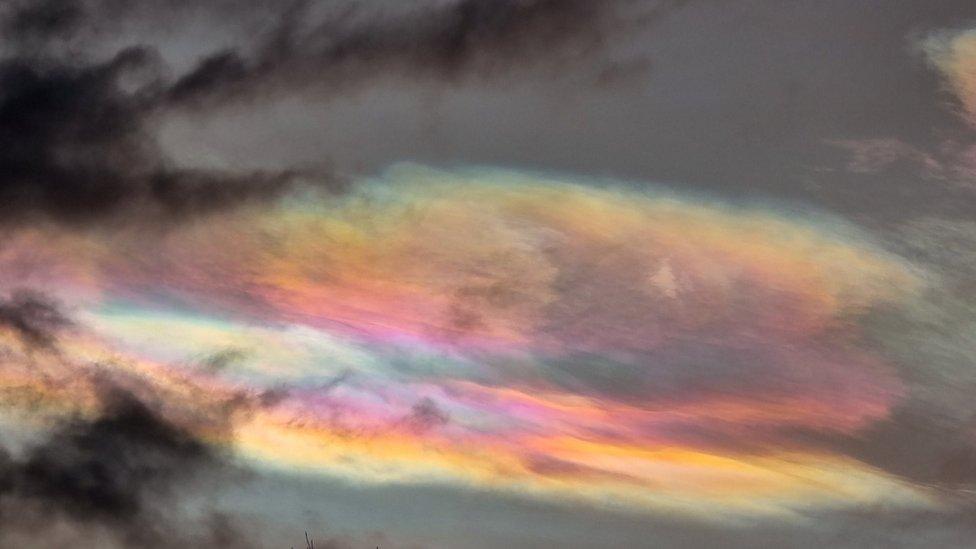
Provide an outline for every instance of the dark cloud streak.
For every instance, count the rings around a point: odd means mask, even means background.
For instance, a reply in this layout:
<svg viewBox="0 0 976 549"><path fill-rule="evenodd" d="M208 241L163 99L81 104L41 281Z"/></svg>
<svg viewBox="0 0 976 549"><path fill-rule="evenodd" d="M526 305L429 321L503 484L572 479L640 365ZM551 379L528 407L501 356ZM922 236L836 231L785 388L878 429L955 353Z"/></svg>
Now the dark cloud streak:
<svg viewBox="0 0 976 549"><path fill-rule="evenodd" d="M48 349L53 349L57 332L72 325L71 320L64 315L55 301L39 293L24 290L13 293L7 300L0 300L0 329L7 329L12 331L27 345Z"/></svg>
<svg viewBox="0 0 976 549"><path fill-rule="evenodd" d="M109 218L171 219L277 195L295 178L291 172L242 174L215 170L190 170L171 166L156 144L151 128L157 114L156 83L153 79L132 91L124 90L122 79L149 70L157 60L151 50L130 47L106 62L81 66L68 66L55 61L44 63L15 59L0 62L0 216L7 225L40 217L76 224Z"/></svg>
<svg viewBox="0 0 976 549"><path fill-rule="evenodd" d="M187 169L175 165L160 149L154 130L170 110L211 108L280 93L314 89L316 94L330 96L352 90L370 80L391 75L448 82L472 76L492 77L523 67L565 67L604 49L626 26L619 12L629 1L595 2L584 0L460 0L444 3L425 2L397 8L353 1L321 14L322 3L300 2L270 4L240 0L202 6L189 2L148 3L136 0L45 2L21 2L3 11L7 56L0 61L0 217L9 225L40 218L81 225L110 220L166 221L278 197L301 180L302 169L242 173L224 169ZM210 53L184 74L171 75L171 67L152 46L133 42L102 61L77 52L59 53L55 46L137 16L166 9L183 17L218 16L229 26L241 25L255 6L275 10L271 29L242 46ZM644 25L682 2L663 1L644 14Z"/></svg>
<svg viewBox="0 0 976 549"><path fill-rule="evenodd" d="M349 89L369 79L389 75L451 82L471 77L491 77L526 67L566 68L575 65L613 42L613 35L626 27L621 14L625 1L592 2L585 0L459 0L407 10L368 10L368 3L353 3L340 13L311 25L300 25L298 21L306 19L310 4L303 1L290 9L254 56L230 49L208 56L172 86L169 97L174 104L197 106L240 99L280 86L296 89L313 86L327 94ZM659 2L644 18L645 25L683 2Z"/></svg>

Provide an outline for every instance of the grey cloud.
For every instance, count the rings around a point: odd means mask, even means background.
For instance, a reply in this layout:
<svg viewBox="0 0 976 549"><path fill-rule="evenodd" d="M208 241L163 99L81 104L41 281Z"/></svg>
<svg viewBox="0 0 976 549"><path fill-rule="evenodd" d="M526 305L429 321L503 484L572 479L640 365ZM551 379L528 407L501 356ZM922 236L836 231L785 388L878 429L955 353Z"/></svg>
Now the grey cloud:
<svg viewBox="0 0 976 549"><path fill-rule="evenodd" d="M0 300L0 329L7 329L12 331L26 344L32 347L44 348L48 350L53 349L56 337L61 330L70 327L73 323L62 311L58 303L43 294L27 290L20 290L13 293L6 299Z"/></svg>
<svg viewBox="0 0 976 549"><path fill-rule="evenodd" d="M171 109L214 107L276 93L290 93L313 87L332 96L371 80L395 74L402 77L451 81L469 75L494 76L524 65L562 67L601 50L623 26L619 2L591 2L579 0L463 0L414 3L407 9L350 1L330 10L315 2L282 3L227 1L204 5L174 0L161 4L134 0L73 0L65 2L15 2L2 12L7 55L0 62L0 213L8 224L38 217L79 224L109 220L155 219L170 220L256 201L273 199L294 186L305 169L303 162L272 171L180 168L158 145L156 130ZM255 13L264 13L273 26L253 34L244 45L209 53L187 72L175 74L154 45L137 42L117 46L107 60L91 56L94 46L56 47L81 35L99 36L98 30L106 25L124 28L127 20L151 17L168 18L175 28L181 19L207 16L241 34ZM661 0L644 16L645 22L663 16L680 3ZM335 188L332 174L314 173ZM114 36L127 36L117 27Z"/></svg>
<svg viewBox="0 0 976 549"><path fill-rule="evenodd" d="M63 524L65 529L81 539L95 535L104 536L99 546L118 547L176 548L189 543L231 543L236 547L250 546L242 535L244 528L217 512L201 514L194 519L174 516L176 497L185 495L193 483L212 481L216 475L228 475L228 465L219 452L189 432L171 422L141 398L118 385L103 384L100 414L92 419L66 419L49 433L46 439L29 447L18 455L2 453L0 462L0 544L9 544L18 539L29 539L33 547L57 546L58 528L46 529L47 524Z"/></svg>
<svg viewBox="0 0 976 549"><path fill-rule="evenodd" d="M593 2L578 0L455 0L447 2L419 2L400 9L355 2L347 4L340 14L330 13L320 20L314 19L308 2L297 3L284 13L279 27L250 55L237 50L225 50L205 57L196 68L180 78L171 88L169 97L175 104L206 105L275 90L288 92L313 86L327 96L351 88L370 78L395 76L456 82L469 76L494 77L521 67L543 66L553 71L579 64L606 46L626 25L621 1ZM643 13L643 24L663 16L683 2L663 1L654 3L650 13ZM616 74L628 70L626 65L612 65Z"/></svg>

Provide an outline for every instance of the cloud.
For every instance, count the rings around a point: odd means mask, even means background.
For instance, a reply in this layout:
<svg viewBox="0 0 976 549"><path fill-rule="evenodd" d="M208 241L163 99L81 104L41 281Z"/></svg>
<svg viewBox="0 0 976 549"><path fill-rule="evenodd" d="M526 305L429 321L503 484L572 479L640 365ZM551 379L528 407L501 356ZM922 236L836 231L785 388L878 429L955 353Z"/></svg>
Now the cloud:
<svg viewBox="0 0 976 549"><path fill-rule="evenodd" d="M52 349L58 332L72 325L72 321L64 315L56 302L41 293L29 291L16 291L7 300L0 300L0 329L12 330L24 343L30 346L47 349Z"/></svg>
<svg viewBox="0 0 976 549"><path fill-rule="evenodd" d="M222 513L201 487L222 484L242 474L228 452L235 421L260 404L251 393L228 391L219 396L180 374L166 378L133 369L127 359L111 353L88 354L84 349L95 343L89 326L66 315L61 304L39 291L18 289L0 303L0 393L5 420L30 417L25 437L13 436L6 422L0 436L0 546L55 547L85 539L86 546L172 548L199 543L226 543L249 548L247 526ZM189 514L182 506L192 499L195 511Z"/></svg>
<svg viewBox="0 0 976 549"><path fill-rule="evenodd" d="M497 76L527 67L541 67L553 73L566 66L577 65L607 48L615 33L625 31L625 1L591 2L580 0L450 0L446 2L425 1L394 8L354 2L317 18L311 3L298 3L283 16L281 25L250 55L234 49L213 53L176 81L169 91L170 100L178 104L205 105L278 89L286 91L312 86L326 95L354 87L371 78L396 76L414 79L455 81L470 77L483 78ZM645 25L669 13L684 2L660 1L634 19ZM635 65L609 64L616 78Z"/></svg>
<svg viewBox="0 0 976 549"><path fill-rule="evenodd" d="M592 503L611 499L623 509L741 517L887 503L920 508L950 500L971 485L965 420L938 425L918 392L943 364L936 359L953 343L933 338L921 308L931 273L879 247L859 229L822 214L797 215L766 206L743 207L610 181L595 181L491 169L436 170L403 164L377 179L360 181L334 200L314 201L300 193L270 207L232 211L153 234L81 234L53 226L23 231L36 237L7 241L5 258L44 257L52 288L93 287L78 315L83 325L57 336L62 357L6 355L0 385L9 401L46 414L62 405L85 410L87 389L70 385L75 372L105 369L133 384L125 386L153 411L203 443L212 433L234 453L287 470L315 471L347 481L392 484L424 482L499 490L530 498ZM119 536L112 524L95 517L86 524ZM905 407L926 412L913 427ZM905 439L919 442L917 449L895 451ZM924 371L910 357L923 356L933 369ZM180 480L172 492L192 498Z"/></svg>
<svg viewBox="0 0 976 549"><path fill-rule="evenodd" d="M92 418L66 418L48 433L43 441L32 445L18 455L3 454L0 459L0 540L12 540L29 533L32 546L56 545L51 525L63 524L81 538L96 532L104 532L104 547L179 547L186 543L231 543L236 547L247 547L247 543L229 520L218 513L204 513L193 518L175 513L177 497L184 497L194 483L209 481L217 474L227 475L229 466L218 451L189 431L173 423L136 395L118 386L103 384L100 399L101 410Z"/></svg>
<svg viewBox="0 0 976 549"><path fill-rule="evenodd" d="M876 173L891 169L904 169L906 165L919 170L928 175L938 176L943 168L942 163L930 154L899 140L890 138L879 138L875 139L846 139L828 140L827 143L841 148L850 152L851 158L847 166L848 170L855 173Z"/></svg>
<svg viewBox="0 0 976 549"><path fill-rule="evenodd" d="M580 0L475 0L427 1L399 7L353 2L331 7L309 2L271 3L227 1L194 10L186 2L84 1L62 2L17 2L0 13L8 38L7 55L0 60L0 217L8 224L39 218L77 224L110 221L167 221L277 197L296 184L304 169L240 172L218 169L187 169L176 165L160 150L155 133L161 119L175 108L212 107L280 92L298 92L311 87L330 96L392 74L411 79L450 81L470 76L493 77L527 65L561 67L605 49L612 35L624 28L621 2L591 2ZM250 34L244 45L210 53L183 74L176 73L154 46L133 42L115 47L107 58L91 55L86 41L65 49L83 35L90 41L130 20L151 17L187 18L202 13L237 31L256 6L270 11L271 31ZM677 7L680 2L661 1L642 17L645 24ZM334 189L338 184L320 172L317 180Z"/></svg>
<svg viewBox="0 0 976 549"><path fill-rule="evenodd" d="M960 103L966 116L976 124L976 30L963 29L961 30L949 30L933 33L921 42L920 46L931 64L942 73L949 91L953 94Z"/></svg>
<svg viewBox="0 0 976 549"><path fill-rule="evenodd" d="M151 50L133 48L124 50L107 62L78 66L13 59L0 60L0 212L6 225L39 218L80 224L105 219L142 220L171 219L276 196L294 180L293 173L239 173L191 170L171 166L157 147L151 130L156 108L152 81L130 91L123 88L122 79L151 69L156 60Z"/></svg>
<svg viewBox="0 0 976 549"><path fill-rule="evenodd" d="M976 464L976 407L969 396L976 384L970 358L976 349L972 336L976 307L972 298L976 251L976 228L963 207L957 220L946 207L936 215L919 210L885 233L886 245L923 268L931 283L929 289L909 307L887 310L882 308L865 319L869 341L876 345L906 383L906 397L885 418L853 436L828 437L830 446L895 475L936 488L951 501L972 493L976 480L972 473ZM867 149L884 161L881 173L915 173L927 180L925 184L936 184L948 198L954 188L970 188L975 183L971 128L966 129L968 137L943 141L930 154L903 143L886 140L863 140L850 145L855 154L854 163ZM949 63L951 55L963 55L966 49L953 50L955 43L969 33L961 31L944 31L931 36L924 44L945 71L963 62L961 58ZM963 78L946 71L945 78Z"/></svg>
<svg viewBox="0 0 976 549"><path fill-rule="evenodd" d="M837 218L764 204L746 208L628 183L487 170L437 171L404 165L327 199L294 191L308 179L300 168L247 173L182 168L162 151L155 132L164 119L296 92L329 100L386 78L443 85L584 70L609 83L647 65L605 60L616 38L629 31L631 3L546 0L295 3L220 1L198 9L182 1L94 0L80 2L17 2L3 22L12 42L0 64L0 212L11 235L0 250L0 273L12 285L29 266L80 314L80 326L51 297L24 291L0 300L0 373L0 399L40 420L59 418L45 438L0 459L1 544L62 543L28 538L45 519L103 545L179 546L236 543L234 523L207 508L191 533L175 517L198 496L197 482L235 468L229 456L376 485L426 483L641 510L667 509L685 515L813 517L865 504L950 508L945 523L968 516L953 505L975 485L971 358L971 307L950 290L967 287L969 224L936 221L879 243ZM181 68L155 47L119 32L119 45L105 40L107 28L171 11L175 21L202 10L243 36L251 5L271 22L238 43L222 44ZM830 143L852 152L848 170L861 175L906 170L928 179L965 180L973 147L953 141L934 151L896 139L842 139ZM971 119L963 46L953 37L935 62ZM76 226L152 223L168 231L74 231ZM681 2L653 2L641 26L672 13ZM940 527L939 520L919 512L897 516ZM114 382L107 393L93 379L105 371Z"/></svg>
<svg viewBox="0 0 976 549"><path fill-rule="evenodd" d="M23 4L14 8L3 26L8 35L16 41L22 43L35 40L43 40L52 36L69 35L82 23L85 13L82 3L71 0L45 0Z"/></svg>
<svg viewBox="0 0 976 549"><path fill-rule="evenodd" d="M856 228L828 216L787 214L771 207L741 207L608 181L591 181L493 169L437 170L403 164L377 179L360 181L334 200L316 202L299 193L271 207L226 213L146 238L87 236L55 271L79 275L116 301L85 316L103 344L133 359L129 368L165 380L174 370L212 391L265 395L264 405L250 410L233 443L240 452L287 467L308 467L355 479L412 482L432 474L449 482L502 482L519 492L586 498L611 494L635 508L686 504L721 505L715 491L742 475L756 480L734 503L722 503L730 513L752 505L787 506L806 497L827 499L838 478L860 478L858 497L868 500L901 481L850 459L860 454L824 435L856 437L891 414L914 387L873 336L891 338L897 327L877 332L876 318L912 306L927 282L910 262L884 251ZM681 487L702 467L715 473L715 486ZM215 368L176 369L189 357L216 357ZM588 470L574 481L559 471ZM215 354L241 348L245 355Z"/></svg>
<svg viewBox="0 0 976 549"><path fill-rule="evenodd" d="M940 187L954 194L971 189L976 183L976 146L972 131L972 124L976 123L976 29L951 29L934 32L913 44L925 57L930 67L936 70L942 78L946 89L961 108L960 115L971 124L961 130L937 136L933 144L917 145L893 137L847 138L826 140L827 144L844 149L851 154L845 169L854 174L911 175L928 181L940 183ZM943 213L950 208L942 207Z"/></svg>

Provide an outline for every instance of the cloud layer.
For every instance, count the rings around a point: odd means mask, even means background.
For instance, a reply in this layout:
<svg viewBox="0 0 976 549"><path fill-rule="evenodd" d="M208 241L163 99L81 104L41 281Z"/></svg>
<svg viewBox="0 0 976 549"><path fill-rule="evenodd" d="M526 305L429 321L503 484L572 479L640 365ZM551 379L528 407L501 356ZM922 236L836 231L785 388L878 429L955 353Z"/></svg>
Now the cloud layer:
<svg viewBox="0 0 976 549"><path fill-rule="evenodd" d="M538 497L606 501L634 509L721 510L722 514L787 513L796 508L888 501L925 507L933 504L926 488L866 466L818 437L855 436L888 417L910 389L881 349L866 340L874 310L902 307L918 298L925 284L913 266L879 249L853 228L828 219L793 220L768 209L737 207L633 189L617 182L580 182L515 172L472 170L447 172L403 165L325 202L302 193L269 208L251 208L200 220L149 239L92 235L69 237L73 251L57 258L51 279L35 283L55 293L70 287L88 332L64 336L62 346L148 383L177 402L192 429L195 415L238 402L230 445L253 460L369 482L470 484ZM15 244L7 244L5 270L25 269Z"/></svg>

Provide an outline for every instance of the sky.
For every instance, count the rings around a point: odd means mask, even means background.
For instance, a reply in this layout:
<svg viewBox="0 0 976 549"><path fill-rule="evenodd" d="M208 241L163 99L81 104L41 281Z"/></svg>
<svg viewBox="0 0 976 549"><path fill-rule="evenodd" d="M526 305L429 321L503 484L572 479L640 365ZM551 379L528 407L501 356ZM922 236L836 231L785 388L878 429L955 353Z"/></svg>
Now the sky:
<svg viewBox="0 0 976 549"><path fill-rule="evenodd" d="M10 0L0 10L0 547L304 547L306 533L325 549L822 547L955 548L976 541L976 91L976 5L969 1L533 0Z"/></svg>

